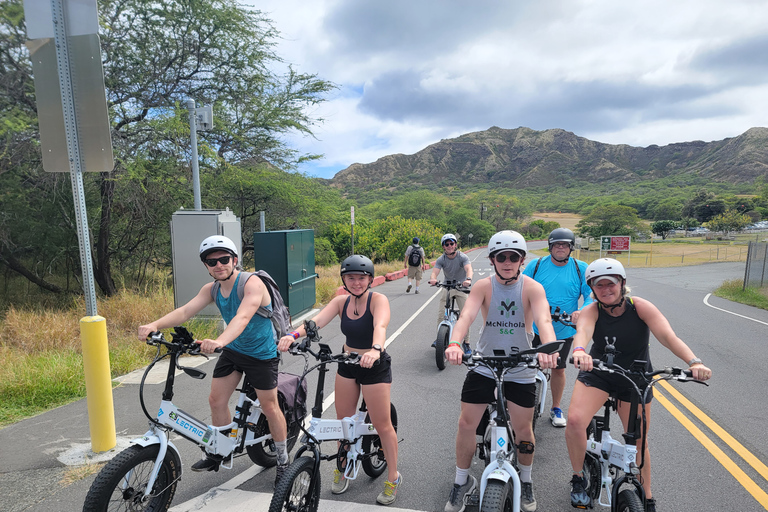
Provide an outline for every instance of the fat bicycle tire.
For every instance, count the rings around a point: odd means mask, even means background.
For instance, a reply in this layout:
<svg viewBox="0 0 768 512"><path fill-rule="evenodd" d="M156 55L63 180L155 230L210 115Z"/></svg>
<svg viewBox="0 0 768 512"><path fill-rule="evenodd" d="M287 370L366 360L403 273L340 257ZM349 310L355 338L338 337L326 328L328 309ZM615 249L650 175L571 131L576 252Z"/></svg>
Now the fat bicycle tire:
<svg viewBox="0 0 768 512"><path fill-rule="evenodd" d="M617 506L616 508L617 512L645 512L645 508L640 497L635 489L625 489L620 491L617 500Z"/></svg>
<svg viewBox="0 0 768 512"><path fill-rule="evenodd" d="M315 460L311 457L298 457L286 470L276 487L268 511L272 512L316 512L318 508L321 483L321 475L315 471ZM314 481L314 488L311 495L309 494L310 484Z"/></svg>
<svg viewBox="0 0 768 512"><path fill-rule="evenodd" d="M514 512L513 503L512 488L508 483L497 480L489 480L486 485L483 497L483 501L480 505L479 512Z"/></svg>
<svg viewBox="0 0 768 512"><path fill-rule="evenodd" d="M254 463L269 469L277 464L277 454L273 439L271 437L262 442L245 447L249 457ZM300 426L298 422L289 422L286 417L288 432L286 443L286 449L289 454L295 445L300 431ZM270 433L268 422L265 415L261 413L254 430L254 437L257 438Z"/></svg>
<svg viewBox="0 0 768 512"><path fill-rule="evenodd" d="M160 448L158 444L144 446L132 445L115 456L97 475L88 492L83 505L83 512L111 512L126 511L163 512L169 510L181 473L181 462L175 450L168 449L162 463L152 492L154 496L147 502L141 501Z"/></svg>
<svg viewBox="0 0 768 512"><path fill-rule="evenodd" d="M448 325L441 325L438 329L437 337L435 347L435 357L437 368L440 370L444 370L446 366L446 360L445 351L450 341L449 336L450 331Z"/></svg>
<svg viewBox="0 0 768 512"><path fill-rule="evenodd" d="M370 456L365 457L362 462L362 466L365 473L370 477L375 478L381 475L387 467L387 463L379 435L369 435L363 436L362 447L364 452ZM390 404L391 410L391 422L396 433L398 425L397 414L394 404ZM366 414L365 423L370 423L370 415Z"/></svg>

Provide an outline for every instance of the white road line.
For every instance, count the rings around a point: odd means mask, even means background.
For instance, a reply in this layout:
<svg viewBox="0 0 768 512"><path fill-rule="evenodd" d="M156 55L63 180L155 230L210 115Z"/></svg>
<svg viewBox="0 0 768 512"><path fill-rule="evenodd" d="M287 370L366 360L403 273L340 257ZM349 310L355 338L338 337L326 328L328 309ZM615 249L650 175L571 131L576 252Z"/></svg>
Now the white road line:
<svg viewBox="0 0 768 512"><path fill-rule="evenodd" d="M703 300L704 304L712 308L726 313L759 323L764 325L768 325L768 323L746 316L721 308L709 304L708 299L713 294L708 293Z"/></svg>

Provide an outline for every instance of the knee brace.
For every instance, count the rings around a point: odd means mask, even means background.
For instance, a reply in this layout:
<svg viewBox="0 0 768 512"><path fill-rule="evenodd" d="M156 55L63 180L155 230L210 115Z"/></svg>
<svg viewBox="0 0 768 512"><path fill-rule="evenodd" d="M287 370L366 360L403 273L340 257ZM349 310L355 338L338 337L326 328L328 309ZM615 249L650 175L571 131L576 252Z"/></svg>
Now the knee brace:
<svg viewBox="0 0 768 512"><path fill-rule="evenodd" d="M517 446L518 452L521 454L530 454L534 453L535 446L534 443L526 441L521 441Z"/></svg>

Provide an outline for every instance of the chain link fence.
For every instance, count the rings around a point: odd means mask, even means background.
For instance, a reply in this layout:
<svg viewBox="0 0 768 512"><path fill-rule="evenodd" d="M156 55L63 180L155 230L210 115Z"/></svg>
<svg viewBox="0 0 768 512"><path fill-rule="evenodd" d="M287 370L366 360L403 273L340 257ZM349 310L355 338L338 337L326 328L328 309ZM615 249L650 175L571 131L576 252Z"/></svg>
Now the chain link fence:
<svg viewBox="0 0 768 512"><path fill-rule="evenodd" d="M753 288L761 288L768 283L768 242L754 242L750 241L748 245L748 250L744 282L744 290L748 287Z"/></svg>

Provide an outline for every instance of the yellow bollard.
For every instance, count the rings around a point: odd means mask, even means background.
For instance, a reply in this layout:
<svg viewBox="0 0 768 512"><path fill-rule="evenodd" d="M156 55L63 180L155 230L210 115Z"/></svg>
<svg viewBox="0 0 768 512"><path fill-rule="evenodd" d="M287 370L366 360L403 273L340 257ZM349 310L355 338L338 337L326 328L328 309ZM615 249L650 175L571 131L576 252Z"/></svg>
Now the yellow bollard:
<svg viewBox="0 0 768 512"><path fill-rule="evenodd" d="M80 320L83 360L87 394L87 401L92 450L97 453L107 451L116 446L116 433L107 335L106 320L100 316L87 316Z"/></svg>

